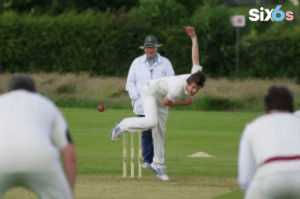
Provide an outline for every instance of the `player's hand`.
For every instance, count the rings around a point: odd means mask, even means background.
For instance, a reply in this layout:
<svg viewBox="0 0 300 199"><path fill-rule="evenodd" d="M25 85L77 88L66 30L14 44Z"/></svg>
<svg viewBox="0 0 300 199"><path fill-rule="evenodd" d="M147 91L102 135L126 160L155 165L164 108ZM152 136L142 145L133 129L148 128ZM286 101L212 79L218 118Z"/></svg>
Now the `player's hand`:
<svg viewBox="0 0 300 199"><path fill-rule="evenodd" d="M186 26L188 27L184 27L184 29L187 34L190 38L196 38L196 33L194 27L190 26Z"/></svg>
<svg viewBox="0 0 300 199"><path fill-rule="evenodd" d="M193 100L192 97L188 97L190 98L186 99L186 103L187 105L192 104Z"/></svg>

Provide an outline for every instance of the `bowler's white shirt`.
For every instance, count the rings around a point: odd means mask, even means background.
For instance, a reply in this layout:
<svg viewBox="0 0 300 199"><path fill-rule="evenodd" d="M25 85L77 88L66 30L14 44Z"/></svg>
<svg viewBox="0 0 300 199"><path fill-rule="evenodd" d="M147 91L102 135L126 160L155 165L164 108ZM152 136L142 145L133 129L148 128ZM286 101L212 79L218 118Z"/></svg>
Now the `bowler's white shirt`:
<svg viewBox="0 0 300 199"><path fill-rule="evenodd" d="M202 70L202 66L196 65L194 65L192 69L192 70L191 74L179 75L178 76L166 77L156 80L150 80L149 83L149 87L152 92L159 102L162 102L162 99L167 96L169 100L175 101L177 99L185 95L189 95L186 89L187 82L186 80L194 73Z"/></svg>
<svg viewBox="0 0 300 199"><path fill-rule="evenodd" d="M300 119L293 114L284 112L272 112L269 114L259 117L250 123L246 125L240 141L238 161L238 180L241 187L246 191L254 175L261 165L268 159L280 156L289 156L300 155ZM279 166L275 168L277 172L282 169L283 171L288 168ZM275 170L269 170L270 174Z"/></svg>
<svg viewBox="0 0 300 199"><path fill-rule="evenodd" d="M175 74L172 66L169 60L158 53L157 54L157 62L155 62L151 67L148 62L146 54L135 59L132 64L129 71L127 79L126 88L130 97L132 101L133 109L134 113L140 115L144 115L144 111L141 97L140 93L142 88L146 85L149 80L159 79L164 77L173 76Z"/></svg>
<svg viewBox="0 0 300 199"><path fill-rule="evenodd" d="M37 93L28 92L23 90L16 90L0 95L0 172L13 172L23 170L27 171L34 170L34 171L41 170L56 169L59 164L59 158L60 150L64 148L68 143L66 135L67 124L62 114L56 106L49 100Z"/></svg>

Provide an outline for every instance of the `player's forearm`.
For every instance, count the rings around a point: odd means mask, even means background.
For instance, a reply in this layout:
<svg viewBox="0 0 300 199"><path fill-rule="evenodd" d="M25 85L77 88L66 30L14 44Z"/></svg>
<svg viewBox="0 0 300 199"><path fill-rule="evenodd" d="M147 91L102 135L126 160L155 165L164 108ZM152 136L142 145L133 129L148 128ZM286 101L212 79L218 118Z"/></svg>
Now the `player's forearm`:
<svg viewBox="0 0 300 199"><path fill-rule="evenodd" d="M68 181L73 192L75 184L77 175L77 160L75 149L73 145L71 144L67 144L69 145L62 150L63 162L64 171Z"/></svg>
<svg viewBox="0 0 300 199"><path fill-rule="evenodd" d="M164 103L165 105L170 106L186 106L192 103L190 103L190 102L186 100L187 101L170 101L166 103Z"/></svg>
<svg viewBox="0 0 300 199"><path fill-rule="evenodd" d="M72 190L73 191L74 191L75 183L76 183L77 171L76 164L69 163L65 162L64 165L64 170L67 177L69 183Z"/></svg>
<svg viewBox="0 0 300 199"><path fill-rule="evenodd" d="M192 57L193 65L197 65L201 64L199 62L199 57L198 44L197 37L193 37L192 40Z"/></svg>
<svg viewBox="0 0 300 199"><path fill-rule="evenodd" d="M186 106L190 104L192 104L187 101L175 101L174 103L173 101L173 106Z"/></svg>
<svg viewBox="0 0 300 199"><path fill-rule="evenodd" d="M191 104L193 100L192 99L191 97L188 98L184 101L174 101L170 100L167 96L163 98L162 103L167 106L185 106Z"/></svg>

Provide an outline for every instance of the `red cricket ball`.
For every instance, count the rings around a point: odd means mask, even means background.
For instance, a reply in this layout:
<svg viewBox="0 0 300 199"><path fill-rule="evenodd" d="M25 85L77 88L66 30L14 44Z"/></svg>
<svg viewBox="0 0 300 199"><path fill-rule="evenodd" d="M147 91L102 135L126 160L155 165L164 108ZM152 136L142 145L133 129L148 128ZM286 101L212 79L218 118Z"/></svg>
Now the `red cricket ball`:
<svg viewBox="0 0 300 199"><path fill-rule="evenodd" d="M99 110L97 111L104 112L105 110L105 106L103 105L99 105L97 109Z"/></svg>

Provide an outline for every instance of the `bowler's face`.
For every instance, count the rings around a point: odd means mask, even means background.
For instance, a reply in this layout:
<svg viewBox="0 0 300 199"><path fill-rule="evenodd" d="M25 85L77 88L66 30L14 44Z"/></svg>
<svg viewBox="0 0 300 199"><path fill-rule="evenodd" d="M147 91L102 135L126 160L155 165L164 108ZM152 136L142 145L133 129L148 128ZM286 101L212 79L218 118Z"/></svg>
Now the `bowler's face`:
<svg viewBox="0 0 300 199"><path fill-rule="evenodd" d="M150 60L154 59L155 55L157 51L157 47L145 47L144 49L146 56L147 54L148 59L152 59Z"/></svg>
<svg viewBox="0 0 300 199"><path fill-rule="evenodd" d="M187 84L186 87L186 89L189 94L189 96L193 97L191 96L193 96L200 90L201 86L198 86L196 83L192 82L191 84Z"/></svg>

